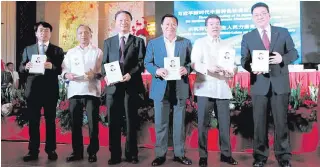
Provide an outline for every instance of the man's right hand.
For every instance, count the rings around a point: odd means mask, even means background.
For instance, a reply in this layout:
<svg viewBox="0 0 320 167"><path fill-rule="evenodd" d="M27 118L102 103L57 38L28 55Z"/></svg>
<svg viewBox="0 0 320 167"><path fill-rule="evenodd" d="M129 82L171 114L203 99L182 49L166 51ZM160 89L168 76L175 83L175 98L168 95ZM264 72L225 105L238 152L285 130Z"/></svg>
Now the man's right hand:
<svg viewBox="0 0 320 167"><path fill-rule="evenodd" d="M32 63L30 62L28 62L25 67L26 70L30 70L28 69L32 68Z"/></svg>
<svg viewBox="0 0 320 167"><path fill-rule="evenodd" d="M72 73L66 73L65 76L65 78L71 81L75 79L74 78L76 75Z"/></svg>
<svg viewBox="0 0 320 167"><path fill-rule="evenodd" d="M163 68L160 68L156 70L156 75L161 76L163 78L164 78L168 75L168 71L167 70Z"/></svg>

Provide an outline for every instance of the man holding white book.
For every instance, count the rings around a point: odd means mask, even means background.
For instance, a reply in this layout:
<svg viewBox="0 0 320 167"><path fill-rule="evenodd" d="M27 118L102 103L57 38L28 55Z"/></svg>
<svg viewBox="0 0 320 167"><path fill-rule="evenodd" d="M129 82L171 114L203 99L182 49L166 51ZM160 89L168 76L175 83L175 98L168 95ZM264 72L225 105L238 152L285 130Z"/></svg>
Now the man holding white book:
<svg viewBox="0 0 320 167"><path fill-rule="evenodd" d="M121 128L124 113L126 117L126 128L127 132L126 136L125 157L125 161L135 164L139 162L138 156L137 133L137 129L139 124L138 119L138 110L141 98L141 95L145 93L145 89L143 83L141 74L144 70L143 61L146 51L145 44L143 39L130 34L131 23L133 18L130 12L120 10L115 15L115 23L118 34L109 38L104 41L103 72L105 76L106 85L105 89L106 93L106 103L108 110L109 136L109 148L111 155L111 157L108 162L109 165L119 164L122 160L121 137Z"/></svg>
<svg viewBox="0 0 320 167"><path fill-rule="evenodd" d="M37 38L37 43L25 48L22 57L22 61L20 65L20 73L27 73L27 79L25 91L27 102L27 113L29 124L29 153L23 157L23 161L30 161L38 159L40 143L40 131L39 129L41 113L41 108L44 107L44 115L46 123L46 143L45 150L48 155L48 160L57 160L58 156L55 151L56 149L56 125L55 127L56 109L57 101L59 97L58 77L61 73L61 66L64 54L62 48L59 47L53 44L49 41L51 37L52 27L48 22L37 22L34 27L34 31ZM38 56L43 60L41 63L43 67L38 70L33 70L36 65L33 60L37 59Z"/></svg>
<svg viewBox="0 0 320 167"><path fill-rule="evenodd" d="M275 155L281 167L290 167L291 150L289 140L289 132L287 122L287 114L289 99L290 87L288 65L292 63L298 58L298 54L292 39L287 29L270 25L270 18L269 7L264 3L259 2L252 6L251 10L253 21L257 28L248 33L243 35L241 46L241 64L250 74L251 94L253 105L254 133L254 140L253 144L254 150L253 154L254 158L253 167L263 167L268 159L269 153L267 123L268 108L271 107L275 128L275 147L274 145ZM256 67L267 67L262 69Z"/></svg>
<svg viewBox="0 0 320 167"><path fill-rule="evenodd" d="M213 109L217 116L218 114L220 148L221 152L220 161L233 165L237 165L239 163L232 158L230 140L230 111L229 106L232 93L227 81L236 73L237 68L235 65L235 50L220 38L221 24L221 20L218 15L212 14L206 18L205 23L207 30L207 36L197 39L194 44L191 56L192 67L196 72L196 80L194 86L194 95L197 96L198 104L198 136L199 154L200 158L199 163L199 167L206 167L208 159L207 146L207 142L208 130L210 122L210 113Z"/></svg>
<svg viewBox="0 0 320 167"><path fill-rule="evenodd" d="M83 108L85 108L88 120L90 143L87 149L87 153L89 154L88 161L91 162L96 162L97 158L96 154L99 149L99 142L98 135L99 131L98 127L99 117L99 111L101 91L101 85L100 81L101 75L101 65L103 53L98 47L91 44L92 34L93 32L89 26L81 24L77 29L77 38L80 44L67 52L62 65L63 69L62 76L70 81L68 88L69 109L71 114L72 128L72 147L73 151L71 155L66 158L67 162L73 161L82 160L84 151L82 131L83 119Z"/></svg>
<svg viewBox="0 0 320 167"><path fill-rule="evenodd" d="M189 96L189 80L188 75L190 74L191 70L190 66L191 62L190 58L192 47L190 40L176 35L177 33L178 19L173 14L165 14L161 20L161 26L163 35L149 41L145 61L144 59L145 67L152 76L152 83L149 97L154 100L156 137L155 154L156 158L153 161L151 165L156 166L162 165L166 160L166 155L168 148L169 117L170 109L173 108L173 133L174 161L178 162L185 165L191 165L192 161L185 156L185 150L184 146L185 142L185 112L186 100Z"/></svg>

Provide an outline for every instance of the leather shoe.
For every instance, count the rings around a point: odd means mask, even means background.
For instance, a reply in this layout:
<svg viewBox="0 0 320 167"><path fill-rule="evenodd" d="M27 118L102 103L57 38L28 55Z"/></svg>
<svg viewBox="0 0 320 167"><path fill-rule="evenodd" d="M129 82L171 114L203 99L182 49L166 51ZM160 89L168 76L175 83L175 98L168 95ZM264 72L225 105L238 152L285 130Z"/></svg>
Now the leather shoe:
<svg viewBox="0 0 320 167"><path fill-rule="evenodd" d="M26 162L31 161L38 160L38 154L34 154L30 152L28 154L23 157L23 161Z"/></svg>
<svg viewBox="0 0 320 167"><path fill-rule="evenodd" d="M192 161L188 158L184 156L182 157L177 157L175 155L173 161L175 161L185 165L191 165L192 163Z"/></svg>
<svg viewBox="0 0 320 167"><path fill-rule="evenodd" d="M234 157L229 156L231 157L229 157L222 155L221 154L220 161L222 162L229 163L227 164L234 165L238 165L238 162L237 161L232 158Z"/></svg>
<svg viewBox="0 0 320 167"><path fill-rule="evenodd" d="M89 154L88 161L89 162L96 162L97 161L97 157L96 154Z"/></svg>
<svg viewBox="0 0 320 167"><path fill-rule="evenodd" d="M139 161L138 156L133 156L131 157L126 157L125 161L128 162L129 162L133 164L137 164Z"/></svg>
<svg viewBox="0 0 320 167"><path fill-rule="evenodd" d="M200 158L199 163L199 167L207 167L207 158Z"/></svg>
<svg viewBox="0 0 320 167"><path fill-rule="evenodd" d="M54 151L47 153L48 155L48 159L52 161L54 161L58 159L58 156L56 152Z"/></svg>
<svg viewBox="0 0 320 167"><path fill-rule="evenodd" d="M157 158L153 160L152 165L153 166L159 166L163 164L166 160L166 158L164 157L157 157Z"/></svg>
<svg viewBox="0 0 320 167"><path fill-rule="evenodd" d="M255 160L253 163L253 167L264 167L265 163L265 162L260 160L259 162L259 160Z"/></svg>
<svg viewBox="0 0 320 167"><path fill-rule="evenodd" d="M108 160L108 164L111 165L113 165L121 163L121 158L119 159L112 159L112 158Z"/></svg>
<svg viewBox="0 0 320 167"><path fill-rule="evenodd" d="M287 160L282 160L284 161L279 161L279 165L282 167L291 167L291 165L289 161Z"/></svg>
<svg viewBox="0 0 320 167"><path fill-rule="evenodd" d="M71 155L66 158L67 163L68 162L82 160L83 158L83 154L79 154L73 153Z"/></svg>

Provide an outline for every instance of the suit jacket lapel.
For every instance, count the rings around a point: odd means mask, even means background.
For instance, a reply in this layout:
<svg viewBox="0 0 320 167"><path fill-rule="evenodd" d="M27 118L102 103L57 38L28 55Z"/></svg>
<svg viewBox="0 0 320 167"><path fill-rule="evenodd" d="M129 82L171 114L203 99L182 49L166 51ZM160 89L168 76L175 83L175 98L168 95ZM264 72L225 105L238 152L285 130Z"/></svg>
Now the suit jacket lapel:
<svg viewBox="0 0 320 167"><path fill-rule="evenodd" d="M175 42L174 56L177 57L179 57L179 52L181 44L181 43L180 39L181 41L180 37L177 36L177 38Z"/></svg>
<svg viewBox="0 0 320 167"><path fill-rule="evenodd" d="M167 52L164 40L165 37L163 35L161 39L160 37L159 43L159 47L161 48L162 55L164 55L164 57L167 57Z"/></svg>
<svg viewBox="0 0 320 167"><path fill-rule="evenodd" d="M258 30L258 29L253 30L255 31L256 37L256 38L260 39L256 41L259 42L257 44L261 46L259 47L266 49L264 45L260 34Z"/></svg>
<svg viewBox="0 0 320 167"><path fill-rule="evenodd" d="M271 26L271 39L270 50L269 48L270 52L272 52L274 47L279 35L279 33L277 32L275 27Z"/></svg>
<svg viewBox="0 0 320 167"><path fill-rule="evenodd" d="M33 45L32 48L32 52L35 54L39 54L38 43L37 43Z"/></svg>
<svg viewBox="0 0 320 167"><path fill-rule="evenodd" d="M129 34L127 42L125 44L124 52L126 52L128 48L132 43L134 38L133 35Z"/></svg>
<svg viewBox="0 0 320 167"><path fill-rule="evenodd" d="M119 39L119 35L115 35L117 36L114 36L111 42L111 54L112 52L111 56L117 56L113 59L117 60L120 60L120 46Z"/></svg>

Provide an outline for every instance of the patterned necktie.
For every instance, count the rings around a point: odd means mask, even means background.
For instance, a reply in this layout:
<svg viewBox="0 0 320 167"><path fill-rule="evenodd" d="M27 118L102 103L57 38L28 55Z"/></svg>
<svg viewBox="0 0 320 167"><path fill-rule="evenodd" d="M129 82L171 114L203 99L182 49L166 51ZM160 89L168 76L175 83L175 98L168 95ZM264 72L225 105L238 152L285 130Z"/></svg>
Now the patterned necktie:
<svg viewBox="0 0 320 167"><path fill-rule="evenodd" d="M120 58L120 63L124 63L124 54L125 40L125 36L123 36L121 37L120 46L120 55L121 53Z"/></svg>
<svg viewBox="0 0 320 167"><path fill-rule="evenodd" d="M270 42L268 36L265 29L264 31L263 29L263 33L262 40L264 45L267 51L268 50L270 49Z"/></svg>
<svg viewBox="0 0 320 167"><path fill-rule="evenodd" d="M45 55L45 45L43 44L41 44L39 48L39 54L41 55Z"/></svg>

